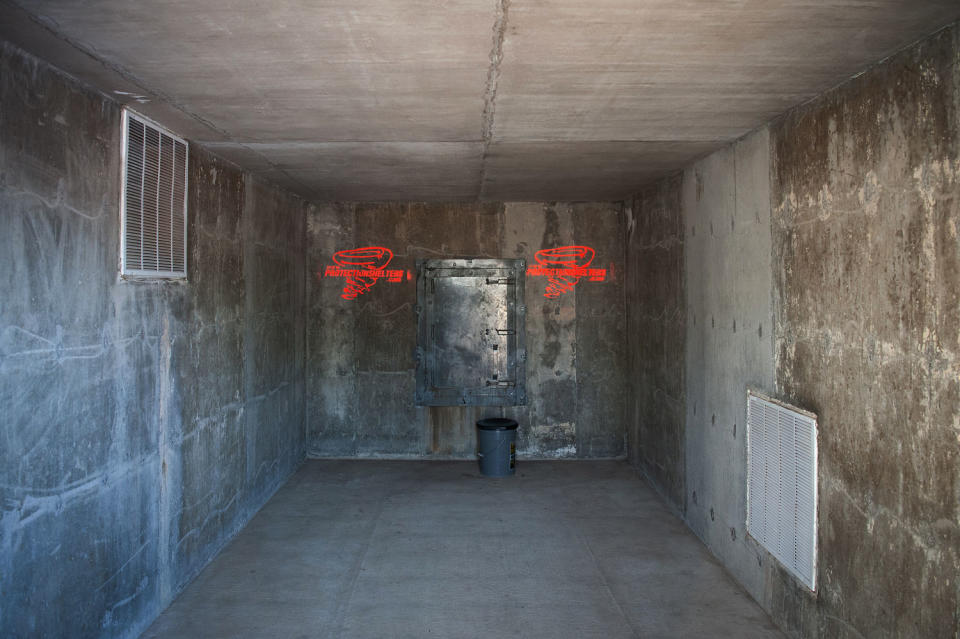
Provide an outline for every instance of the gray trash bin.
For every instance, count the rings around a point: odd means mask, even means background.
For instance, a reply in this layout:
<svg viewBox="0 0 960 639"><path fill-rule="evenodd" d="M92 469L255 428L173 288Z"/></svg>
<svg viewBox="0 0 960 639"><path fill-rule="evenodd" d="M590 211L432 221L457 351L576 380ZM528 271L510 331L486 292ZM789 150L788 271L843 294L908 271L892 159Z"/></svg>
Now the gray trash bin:
<svg viewBox="0 0 960 639"><path fill-rule="evenodd" d="M478 430L478 457L481 475L495 477L502 477L515 474L516 442L517 421L507 418L496 417L482 419L476 422Z"/></svg>

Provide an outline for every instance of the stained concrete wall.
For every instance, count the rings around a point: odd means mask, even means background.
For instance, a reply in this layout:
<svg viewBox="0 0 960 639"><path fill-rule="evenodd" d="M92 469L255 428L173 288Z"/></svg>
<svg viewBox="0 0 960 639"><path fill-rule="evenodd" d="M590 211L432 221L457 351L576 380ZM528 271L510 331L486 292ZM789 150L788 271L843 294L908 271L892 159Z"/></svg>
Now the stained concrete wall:
<svg viewBox="0 0 960 639"><path fill-rule="evenodd" d="M960 41L956 25L905 51L741 141L710 156L656 186L633 200L634 229L650 223L658 234L672 233L679 218L684 227L682 283L675 266L662 275L667 300L683 294L686 306L683 383L674 394L685 398L685 419L663 418L653 397L638 402L629 429L634 460L684 514L688 524L789 634L798 637L944 637L960 635L960 381L957 358L960 335L960 245L956 231L960 211ZM817 594L807 592L743 531L745 496L743 427L745 390L752 385L819 414L819 510ZM673 372L641 358L652 340L631 336L631 372L663 379ZM633 280L647 271L630 269L627 313L651 315L655 309L641 295L656 286ZM641 265L656 258L648 243L630 239L627 261ZM661 443L682 437L684 454ZM678 499L675 476L683 476L684 496Z"/></svg>
<svg viewBox="0 0 960 639"><path fill-rule="evenodd" d="M682 195L685 229L686 344L685 348L686 386L685 454L686 466L685 513L689 525L757 598L761 593L756 567L756 545L745 536L746 506L746 390L751 387L771 394L774 390L773 326L769 172L769 137L764 129L730 147L709 156L684 172Z"/></svg>
<svg viewBox="0 0 960 639"><path fill-rule="evenodd" d="M769 576L773 616L806 636L960 636L960 238L960 38L955 26L904 52L772 126L773 239L777 298L777 380L779 393L819 414L820 594L814 602L778 570Z"/></svg>
<svg viewBox="0 0 960 639"><path fill-rule="evenodd" d="M0 60L0 251L6 264L0 290L0 636L135 637L287 478L304 457L304 202L247 176L195 147L190 155L188 283L137 283L118 281L120 150L120 107L4 43Z"/></svg>
<svg viewBox="0 0 960 639"><path fill-rule="evenodd" d="M519 420L518 453L528 457L615 457L625 455L623 419L626 362L624 352L622 208L619 203L575 203L381 204L335 203L319 207L308 219L308 268L313 273L309 285L307 386L309 455L320 457L473 457L475 453L475 421L481 417L500 414ZM572 291L553 301L543 297L545 281L528 277L524 288L527 308L527 406L515 407L415 407L414 353L416 346L416 262L417 258L522 257L533 265L536 250L572 244L586 244L596 249L595 265L609 269L606 282L580 282ZM344 279L321 276L334 251L371 245L388 247L395 255L388 268L404 270L413 276L397 284L380 282L356 300L340 299Z"/></svg>
<svg viewBox="0 0 960 639"><path fill-rule="evenodd" d="M633 222L628 227L628 305L631 375L636 390L629 425L632 460L685 517L688 524L758 600L763 595L756 546L745 534L746 477L745 400L747 387L773 393L774 377L769 165L769 135L764 129L735 144L711 155L677 175L653 185L633 199Z"/></svg>
<svg viewBox="0 0 960 639"><path fill-rule="evenodd" d="M672 503L681 507L685 502L685 428L686 418L684 345L686 340L686 301L684 289L684 223L681 206L682 173L649 187L635 197L627 210L625 234L627 259L626 294L629 399L626 407L629 441L629 456Z"/></svg>

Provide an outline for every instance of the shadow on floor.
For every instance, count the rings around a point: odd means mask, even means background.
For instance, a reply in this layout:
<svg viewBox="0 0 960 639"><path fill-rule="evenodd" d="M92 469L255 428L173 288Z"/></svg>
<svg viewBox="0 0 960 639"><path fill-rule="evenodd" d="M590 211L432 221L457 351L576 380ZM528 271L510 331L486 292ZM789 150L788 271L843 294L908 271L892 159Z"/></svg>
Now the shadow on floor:
<svg viewBox="0 0 960 639"><path fill-rule="evenodd" d="M783 638L767 616L625 462L609 461L521 461L515 477L500 479L481 478L474 462L323 461L309 460L145 633L144 638L230 637L311 638L405 637L416 638L538 637L561 638L692 637Z"/></svg>

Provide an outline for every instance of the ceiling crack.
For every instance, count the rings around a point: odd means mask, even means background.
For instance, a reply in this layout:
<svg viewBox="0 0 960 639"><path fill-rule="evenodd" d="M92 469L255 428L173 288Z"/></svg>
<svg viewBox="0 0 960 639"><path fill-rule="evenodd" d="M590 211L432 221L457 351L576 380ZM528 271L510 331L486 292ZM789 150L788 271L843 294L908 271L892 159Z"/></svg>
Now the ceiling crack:
<svg viewBox="0 0 960 639"><path fill-rule="evenodd" d="M481 133L483 144L483 154L480 171L478 191L478 200L482 196L486 174L486 165L488 150L492 141L498 85L501 71L501 64L503 56L503 44L507 28L508 14L511 0L497 0L496 14L493 29L493 43L489 58L490 62L485 89Z"/></svg>

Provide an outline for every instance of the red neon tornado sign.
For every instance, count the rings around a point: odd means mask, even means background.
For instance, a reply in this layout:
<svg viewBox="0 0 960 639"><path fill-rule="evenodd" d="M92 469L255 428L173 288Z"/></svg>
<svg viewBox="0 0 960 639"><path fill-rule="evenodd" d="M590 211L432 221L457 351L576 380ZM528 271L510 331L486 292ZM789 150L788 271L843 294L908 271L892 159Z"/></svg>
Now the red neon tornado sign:
<svg viewBox="0 0 960 639"><path fill-rule="evenodd" d="M379 279L384 278L391 282L400 282L403 278L404 270L384 270L393 258L392 250L382 247L376 247L372 246L340 251L333 254L332 259L336 265L327 266L323 274L327 277L345 277L346 281L341 297L345 299L354 299L363 294L373 286Z"/></svg>
<svg viewBox="0 0 960 639"><path fill-rule="evenodd" d="M404 270L386 270L394 256L392 251L384 247L370 246L335 252L332 256L333 265L325 266L322 277L341 277L347 279L340 298L352 300L365 293L381 279L394 283L402 282L404 275ZM537 263L527 269L526 275L530 277L548 277L544 297L556 298L573 289L582 278L597 282L604 281L608 269L590 268L596 252L591 247L573 245L537 251L534 257Z"/></svg>
<svg viewBox="0 0 960 639"><path fill-rule="evenodd" d="M600 268L589 268L594 258L595 252L591 247L575 245L537 251L534 257L538 264L528 268L526 276L539 276L548 278L548 283L545 290L544 296L548 298L556 298L573 289L582 277L587 277L589 281L604 281L606 274L606 269Z"/></svg>

